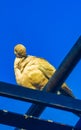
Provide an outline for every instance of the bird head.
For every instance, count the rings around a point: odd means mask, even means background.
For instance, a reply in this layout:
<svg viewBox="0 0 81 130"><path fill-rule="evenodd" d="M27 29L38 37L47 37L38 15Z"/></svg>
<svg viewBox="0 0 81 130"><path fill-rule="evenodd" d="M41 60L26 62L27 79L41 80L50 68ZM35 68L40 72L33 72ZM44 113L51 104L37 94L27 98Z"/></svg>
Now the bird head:
<svg viewBox="0 0 81 130"><path fill-rule="evenodd" d="M16 56L16 57L21 58L26 57L26 50L25 46L21 44L17 44L14 48L14 52Z"/></svg>

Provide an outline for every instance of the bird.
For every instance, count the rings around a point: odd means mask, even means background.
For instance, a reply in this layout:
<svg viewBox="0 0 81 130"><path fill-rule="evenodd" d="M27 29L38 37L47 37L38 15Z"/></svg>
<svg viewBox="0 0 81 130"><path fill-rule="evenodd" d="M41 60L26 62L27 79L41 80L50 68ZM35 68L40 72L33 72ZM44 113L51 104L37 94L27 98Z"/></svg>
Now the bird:
<svg viewBox="0 0 81 130"><path fill-rule="evenodd" d="M45 59L40 57L29 55L27 54L27 50L25 46L21 43L20 43L16 45L15 45L14 49L14 53L16 56L14 62L14 69L15 77L17 84L23 87L25 87L31 89L38 90L42 91L47 83L48 83L49 80L55 72L56 70L56 68ZM67 83L63 83L60 90L58 91L57 92L58 95L61 94L69 96L74 98L74 94L73 94L71 89L65 84Z"/></svg>

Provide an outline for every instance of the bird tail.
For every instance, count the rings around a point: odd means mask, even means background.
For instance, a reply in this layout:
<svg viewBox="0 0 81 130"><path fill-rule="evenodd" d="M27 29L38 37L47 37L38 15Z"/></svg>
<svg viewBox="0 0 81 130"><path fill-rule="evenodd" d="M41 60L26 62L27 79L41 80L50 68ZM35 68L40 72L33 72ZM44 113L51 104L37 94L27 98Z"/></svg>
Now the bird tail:
<svg viewBox="0 0 81 130"><path fill-rule="evenodd" d="M63 95L68 96L74 98L76 98L69 87L64 83L61 88L60 91Z"/></svg>

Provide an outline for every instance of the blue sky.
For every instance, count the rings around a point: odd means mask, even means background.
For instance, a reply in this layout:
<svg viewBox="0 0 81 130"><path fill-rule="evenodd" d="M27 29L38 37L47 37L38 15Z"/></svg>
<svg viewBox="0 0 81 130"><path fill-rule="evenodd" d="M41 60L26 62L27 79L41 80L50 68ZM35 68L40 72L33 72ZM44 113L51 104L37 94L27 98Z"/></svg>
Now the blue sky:
<svg viewBox="0 0 81 130"><path fill-rule="evenodd" d="M7 0L2 0L4 1L0 1L0 53L1 57L0 68L0 81L2 81L13 84L16 84L13 67L14 59L15 57L13 52L14 48L14 46L18 43L22 43L26 46L28 54L37 56L42 57L46 59L53 65L57 68L63 59L69 51L76 41L81 34L81 0L50 0L13 0L15 1ZM41 118L45 119L49 119L54 121L59 122L64 124L75 125L79 118L71 113L58 110L50 108L46 108L46 110L42 113ZM2 97L0 97L0 109L4 109L8 110L12 112L16 112L22 114L24 114L28 108L31 104ZM72 90L75 96L79 99L81 99L81 81L80 77L81 71L80 65L81 67L81 61L80 61L75 68L66 81L68 85ZM15 128L6 126L0 124L0 129L5 130L12 130Z"/></svg>

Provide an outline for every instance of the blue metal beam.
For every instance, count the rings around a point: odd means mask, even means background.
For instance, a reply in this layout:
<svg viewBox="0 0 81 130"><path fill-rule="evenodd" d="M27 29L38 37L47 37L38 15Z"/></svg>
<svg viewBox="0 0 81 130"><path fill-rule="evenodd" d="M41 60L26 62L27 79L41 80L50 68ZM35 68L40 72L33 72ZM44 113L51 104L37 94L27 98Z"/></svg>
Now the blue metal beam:
<svg viewBox="0 0 81 130"><path fill-rule="evenodd" d="M61 86L63 83L67 78L70 74L74 68L81 59L81 36L80 36L76 43L74 45L65 57L61 64L59 66L57 70L54 74L50 79L46 86L45 86L44 90L49 91L47 92L51 91L49 92L54 92L54 93L58 91L61 87ZM71 96L70 93L69 96Z"/></svg>
<svg viewBox="0 0 81 130"><path fill-rule="evenodd" d="M75 127L77 130L81 130L81 117L77 123L76 123Z"/></svg>
<svg viewBox="0 0 81 130"><path fill-rule="evenodd" d="M77 99L74 99L70 97L68 97L61 95L54 94L43 91L34 90L22 87L23 86L19 86L6 83L0 82L0 95L3 96L15 99L24 101L29 102L35 103L40 105L41 106L45 107L46 106L47 106L60 109L63 110L69 111L72 112L79 114L81 114L81 101Z"/></svg>
<svg viewBox="0 0 81 130"><path fill-rule="evenodd" d="M6 111L0 110L0 124L10 125L11 126L21 128L28 130L71 130L74 128L72 126L64 125L56 123L55 123L52 121L47 121L35 118L35 117L28 116L26 115L22 115Z"/></svg>

